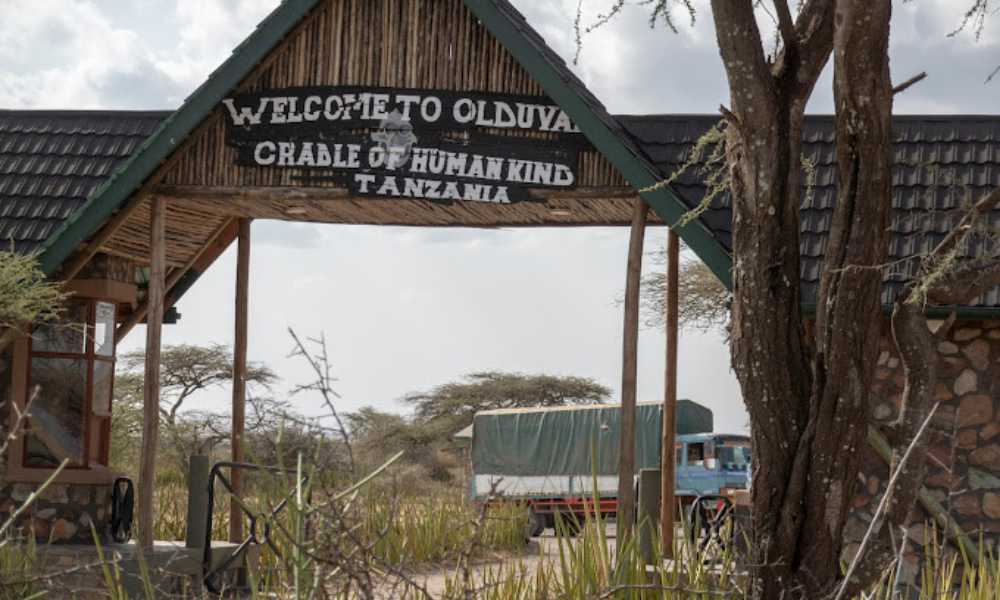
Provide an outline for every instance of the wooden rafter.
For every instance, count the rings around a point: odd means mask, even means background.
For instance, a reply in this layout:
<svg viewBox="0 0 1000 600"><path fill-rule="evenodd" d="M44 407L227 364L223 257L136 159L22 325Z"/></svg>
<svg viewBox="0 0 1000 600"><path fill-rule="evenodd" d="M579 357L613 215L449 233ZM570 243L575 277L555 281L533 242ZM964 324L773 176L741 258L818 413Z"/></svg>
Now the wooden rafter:
<svg viewBox="0 0 1000 600"><path fill-rule="evenodd" d="M222 252L212 253L219 249L220 243L223 250L232 241L235 229L235 220L229 220L219 227L208 241L185 265L172 269L166 281L165 287L168 299L179 282L208 255L212 257L212 261ZM136 325L145 319L149 307L148 300L144 300L117 328L115 333L116 343L120 342ZM168 309L172 302L166 305ZM229 236L224 235L228 232Z"/></svg>

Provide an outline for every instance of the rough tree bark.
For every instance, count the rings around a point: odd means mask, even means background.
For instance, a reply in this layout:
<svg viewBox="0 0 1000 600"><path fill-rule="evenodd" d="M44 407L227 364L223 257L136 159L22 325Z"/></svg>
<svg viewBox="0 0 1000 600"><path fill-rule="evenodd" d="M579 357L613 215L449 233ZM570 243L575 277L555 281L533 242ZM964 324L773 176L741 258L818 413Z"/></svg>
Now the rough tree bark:
<svg viewBox="0 0 1000 600"><path fill-rule="evenodd" d="M838 579L843 527L853 499L866 437L870 395L878 353L883 320L881 305L882 272L888 249L888 221L891 204L891 120L893 97L888 55L891 3L885 0L838 0L835 11L834 66L838 176L838 196L825 253L817 306L812 363L813 383L804 435L799 441L798 464L791 484L802 488L793 501L801 502L803 519L787 522L789 541L797 541L793 563L799 572L799 583L813 591L827 591Z"/></svg>
<svg viewBox="0 0 1000 600"><path fill-rule="evenodd" d="M801 315L799 247L802 127L806 103L833 47L834 0L808 0L793 23L787 3L776 0L783 49L773 61L766 59L751 0L712 0L712 11L721 55L731 90L730 107L722 109L727 122L727 162L730 170L733 217L733 301L731 331L732 360L751 419L751 432L756 460L752 486L753 590L757 598L779 598L792 581L800 582L795 553L803 523L803 502L807 472L803 470L801 442L805 435L810 412L808 400L813 388L809 351ZM836 560L828 570L835 576Z"/></svg>

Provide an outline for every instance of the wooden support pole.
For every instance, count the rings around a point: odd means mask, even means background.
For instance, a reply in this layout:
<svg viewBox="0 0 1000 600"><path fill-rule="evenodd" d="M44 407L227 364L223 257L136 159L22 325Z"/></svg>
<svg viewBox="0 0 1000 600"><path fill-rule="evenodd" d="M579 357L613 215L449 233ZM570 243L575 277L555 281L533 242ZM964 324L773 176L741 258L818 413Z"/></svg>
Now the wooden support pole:
<svg viewBox="0 0 1000 600"><path fill-rule="evenodd" d="M147 295L149 304L147 321L143 405L143 420L141 461L139 477L139 503L138 528L140 549L152 550L154 538L153 527L154 516L153 505L156 459L159 428L161 330L164 308L165 284L165 200L154 195L150 200L151 204L150 249L150 272Z"/></svg>
<svg viewBox="0 0 1000 600"><path fill-rule="evenodd" d="M665 322L666 334L665 388L662 425L660 492L660 520L663 554L664 558L673 558L675 510L676 506L675 493L676 472L675 453L677 397L678 321L679 252L679 237L672 228L668 231L667 256L667 277Z"/></svg>
<svg viewBox="0 0 1000 600"><path fill-rule="evenodd" d="M643 246L648 210L648 206L643 199L637 198L634 207L628 253L626 287L624 309L623 362L621 399L619 476L616 525L617 529L616 544L619 551L623 548L626 540L632 534L635 511L635 435L637 380L637 366L640 290Z"/></svg>
<svg viewBox="0 0 1000 600"><path fill-rule="evenodd" d="M232 433L231 446L233 462L244 462L243 441L245 418L247 361L248 329L248 300L250 245L250 219L243 218L239 221L236 278L234 352L232 411ZM233 496L230 500L230 541L236 543L243 541L243 522L242 513L237 500L242 491L242 473L237 469L233 469L231 476Z"/></svg>

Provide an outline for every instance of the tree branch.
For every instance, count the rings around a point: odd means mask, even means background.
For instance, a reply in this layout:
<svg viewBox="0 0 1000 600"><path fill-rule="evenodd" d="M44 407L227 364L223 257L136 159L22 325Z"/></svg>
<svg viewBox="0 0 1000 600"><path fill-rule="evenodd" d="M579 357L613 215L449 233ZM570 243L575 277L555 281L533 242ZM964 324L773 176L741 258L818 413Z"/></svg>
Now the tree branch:
<svg viewBox="0 0 1000 600"><path fill-rule="evenodd" d="M765 102L770 103L773 93L771 86L773 78L764 53L759 29L756 22L752 0L712 0L711 4L718 45L729 83L734 111L739 114L746 108Z"/></svg>
<svg viewBox="0 0 1000 600"><path fill-rule="evenodd" d="M913 77L894 87L893 88L893 94L898 94L904 91L913 85L921 81L927 77L927 72L922 72L917 75Z"/></svg>
<svg viewBox="0 0 1000 600"><path fill-rule="evenodd" d="M777 15L778 27L784 47L786 51L793 50L797 51L798 47L798 38L797 33L788 4L787 0L773 0Z"/></svg>
<svg viewBox="0 0 1000 600"><path fill-rule="evenodd" d="M828 61L833 48L835 0L810 0L802 6L796 19L795 28L798 39L797 58L799 66L796 76L797 96L801 98L808 98Z"/></svg>
<svg viewBox="0 0 1000 600"><path fill-rule="evenodd" d="M956 250L975 230L981 219L1000 204L1000 187L977 202L961 219L958 224L932 252L922 260L921 270L924 274L923 279L912 286L913 293L908 299L921 305L925 299L937 305L955 305L970 301L979 296L1000 283L1000 262L992 259L974 261L959 268L954 268L954 257Z"/></svg>

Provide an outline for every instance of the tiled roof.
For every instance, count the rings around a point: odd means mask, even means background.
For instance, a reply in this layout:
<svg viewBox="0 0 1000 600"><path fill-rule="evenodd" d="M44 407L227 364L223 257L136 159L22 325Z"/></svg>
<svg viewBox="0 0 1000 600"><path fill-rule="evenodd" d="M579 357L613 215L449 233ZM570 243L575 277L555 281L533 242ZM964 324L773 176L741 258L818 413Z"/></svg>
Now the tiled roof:
<svg viewBox="0 0 1000 600"><path fill-rule="evenodd" d="M0 243L6 251L12 244L16 252L34 252L66 220L83 205L92 192L118 168L170 113L165 112L93 111L30 111L4 110L0 113Z"/></svg>
<svg viewBox="0 0 1000 600"><path fill-rule="evenodd" d="M889 263L882 301L889 305L911 273L914 263L901 260L925 253L937 245L960 218L963 208L1000 185L1000 116L896 116L893 125L893 185ZM813 305L818 290L822 258L836 200L837 175L833 118L828 116L806 117L804 129L804 156L814 166L812 186L806 186L801 213L802 294L804 303ZM665 177L675 172L684 163L697 140L719 121L718 115L657 115L653 116L622 116L618 118ZM730 197L726 194L717 198L702 219L727 249L731 250L731 220ZM689 206L697 206L706 193L702 172L692 167L671 186ZM961 251L961 257L981 257L992 250L981 236ZM1000 286L968 306L1000 309L1000 290ZM989 226L1000 225L1000 209L990 213Z"/></svg>

